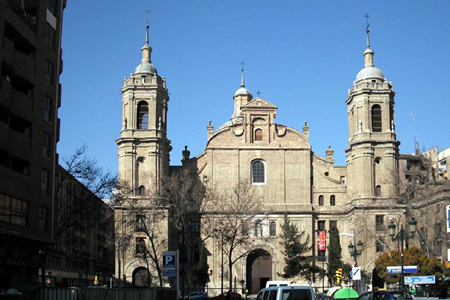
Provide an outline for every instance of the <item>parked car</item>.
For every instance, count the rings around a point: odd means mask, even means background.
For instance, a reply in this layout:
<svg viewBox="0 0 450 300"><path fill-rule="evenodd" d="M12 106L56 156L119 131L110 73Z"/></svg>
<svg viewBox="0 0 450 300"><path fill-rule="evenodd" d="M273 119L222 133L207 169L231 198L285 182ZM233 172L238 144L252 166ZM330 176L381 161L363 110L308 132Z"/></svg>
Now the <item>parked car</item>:
<svg viewBox="0 0 450 300"><path fill-rule="evenodd" d="M208 295L205 292L201 291L195 291L197 292L193 292L188 295L184 297L184 300L193 300L208 299Z"/></svg>
<svg viewBox="0 0 450 300"><path fill-rule="evenodd" d="M258 294L256 300L264 300L268 299L279 300L315 300L315 295L313 290L311 286L280 286L276 287L271 287L262 289Z"/></svg>
<svg viewBox="0 0 450 300"><path fill-rule="evenodd" d="M403 291L399 291L377 290L372 290L374 291L367 292L361 295L356 299L359 300L389 300L408 299L413 299L413 298L409 292Z"/></svg>
<svg viewBox="0 0 450 300"><path fill-rule="evenodd" d="M230 292L228 291L214 297L209 298L211 299L209 300L241 300L242 296L238 293L234 292ZM228 293L230 293L230 296L228 296Z"/></svg>

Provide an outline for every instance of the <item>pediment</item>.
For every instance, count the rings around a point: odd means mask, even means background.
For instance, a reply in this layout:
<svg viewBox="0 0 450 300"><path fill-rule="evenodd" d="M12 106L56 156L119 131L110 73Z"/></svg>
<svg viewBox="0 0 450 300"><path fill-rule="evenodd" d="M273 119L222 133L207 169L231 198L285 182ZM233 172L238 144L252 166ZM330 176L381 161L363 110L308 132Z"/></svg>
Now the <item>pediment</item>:
<svg viewBox="0 0 450 300"><path fill-rule="evenodd" d="M248 108L253 108L255 107L260 108L262 107L267 108L271 108L275 109L279 108L275 105L261 98L257 97L241 107L241 109Z"/></svg>

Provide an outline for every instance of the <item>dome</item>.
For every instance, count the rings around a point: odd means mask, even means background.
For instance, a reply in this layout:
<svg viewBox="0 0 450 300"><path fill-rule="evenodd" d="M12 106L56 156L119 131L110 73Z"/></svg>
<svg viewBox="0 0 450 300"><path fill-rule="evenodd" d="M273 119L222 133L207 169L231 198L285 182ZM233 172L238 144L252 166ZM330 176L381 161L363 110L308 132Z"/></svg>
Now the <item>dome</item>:
<svg viewBox="0 0 450 300"><path fill-rule="evenodd" d="M251 96L251 94L249 90L244 87L246 86L242 86L235 92L234 96L243 95L247 95Z"/></svg>
<svg viewBox="0 0 450 300"><path fill-rule="evenodd" d="M147 61L145 62L143 62L137 66L135 70L135 74L150 74L154 75L157 74L157 71L154 65Z"/></svg>
<svg viewBox="0 0 450 300"><path fill-rule="evenodd" d="M356 77L356 81L360 81L360 80L372 78L384 80L384 76L383 72L379 69L375 67L365 67L358 73Z"/></svg>

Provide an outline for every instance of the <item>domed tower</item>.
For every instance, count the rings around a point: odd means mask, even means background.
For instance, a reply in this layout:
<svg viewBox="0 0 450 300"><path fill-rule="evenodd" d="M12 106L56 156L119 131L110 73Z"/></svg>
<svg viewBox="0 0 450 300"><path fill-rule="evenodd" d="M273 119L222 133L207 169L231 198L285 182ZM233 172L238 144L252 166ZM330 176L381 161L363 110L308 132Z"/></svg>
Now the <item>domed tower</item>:
<svg viewBox="0 0 450 300"><path fill-rule="evenodd" d="M367 48L364 52L364 67L357 75L352 88L348 93L347 103L349 126L349 146L346 150L348 175L348 191L350 199L371 199L392 197L396 195L396 180L398 172L398 149L399 143L396 138L394 112L394 100L395 94L392 83L387 81L381 70L375 67L373 60L374 52L370 47L369 30L367 27Z"/></svg>
<svg viewBox="0 0 450 300"><path fill-rule="evenodd" d="M134 73L127 79L125 76L122 89L122 127L120 138L116 140L118 146L119 170L119 178L129 184L136 196L155 195L158 190L158 185L161 177L168 173L169 165L170 140L167 139L167 115L169 96L164 77L160 77L151 61L151 55L152 49L149 45L148 31L149 27L147 23L145 44L142 48L142 61L136 68Z"/></svg>
<svg viewBox="0 0 450 300"><path fill-rule="evenodd" d="M244 76L244 67L240 70L242 71L241 80L241 84L240 88L236 91L233 97L234 101L234 112L232 116L232 119L241 117L241 107L251 101L253 96L252 95L249 90L245 87Z"/></svg>

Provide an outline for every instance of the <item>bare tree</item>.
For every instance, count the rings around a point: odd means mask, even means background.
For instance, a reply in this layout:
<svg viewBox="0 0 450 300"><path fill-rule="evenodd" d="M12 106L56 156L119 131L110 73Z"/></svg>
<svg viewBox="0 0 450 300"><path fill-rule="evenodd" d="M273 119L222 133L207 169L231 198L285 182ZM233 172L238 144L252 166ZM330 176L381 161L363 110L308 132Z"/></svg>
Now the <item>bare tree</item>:
<svg viewBox="0 0 450 300"><path fill-rule="evenodd" d="M418 239L423 252L430 256L440 255L442 250L443 228L444 224L440 221L444 219L445 211L444 209L450 199L450 182L444 178L440 178L438 166L438 152L437 147L419 154L412 156L406 156L401 169L402 173L398 178L399 194L399 200L406 205L406 216L408 220L414 215L418 222Z"/></svg>
<svg viewBox="0 0 450 300"><path fill-rule="evenodd" d="M70 157L66 157L62 159L64 163L63 167L67 170L68 173L79 181L88 189L98 197L102 199L111 198L112 192L116 187L118 179L116 174L102 168L96 160L87 156L87 145L83 144L82 146L76 149L74 153ZM66 178L63 174L59 184L64 184Z"/></svg>
<svg viewBox="0 0 450 300"><path fill-rule="evenodd" d="M123 245L135 245L136 256L156 271L160 289L163 287L163 281L161 261L161 255L162 251L167 249L169 233L161 228L168 228L168 208L159 197L152 197L147 194L142 194L135 196L133 190L127 182L119 182L112 201L116 212L116 239ZM143 234L146 238L147 242L142 238ZM150 277L150 271L147 267L148 273Z"/></svg>
<svg viewBox="0 0 450 300"><path fill-rule="evenodd" d="M106 171L97 164L96 160L87 157L87 146L84 145L76 149L75 153L69 157L62 159L64 163L63 166L58 166L56 171L55 190L55 216L53 237L56 242L42 250L40 254L43 262L42 276L45 277L48 256L56 249L63 251L68 256L72 256L74 251L88 253L88 241L80 242L76 236L75 232L85 232L90 229L97 228L103 232L110 232L110 238L101 241L105 249L109 249L113 242L112 215L110 217L104 210L104 204L101 199L110 195L117 182L117 177L112 172ZM112 253L106 253L107 256L111 256L112 263Z"/></svg>
<svg viewBox="0 0 450 300"><path fill-rule="evenodd" d="M252 186L247 182L241 181L234 186L223 191L223 193L217 193L212 202L212 207L209 213L214 215L215 219L215 224L213 233L214 237L218 242L218 246L226 257L229 271L229 287L232 288L232 268L235 263L242 258L248 255L251 251L252 242L248 237L249 233L249 229L252 224L258 228L258 215L260 215L263 205L261 198L256 193Z"/></svg>

